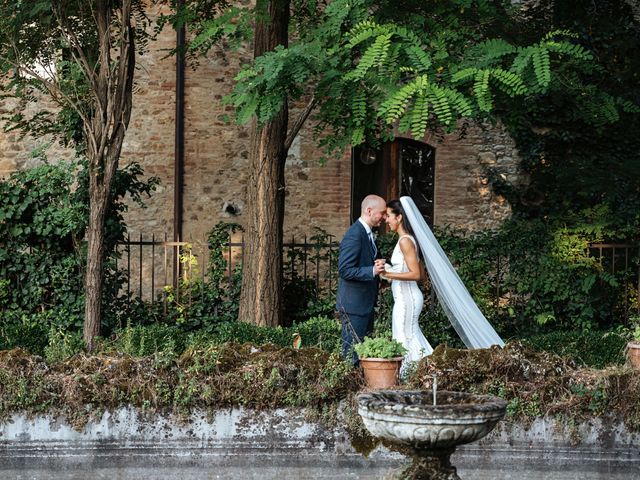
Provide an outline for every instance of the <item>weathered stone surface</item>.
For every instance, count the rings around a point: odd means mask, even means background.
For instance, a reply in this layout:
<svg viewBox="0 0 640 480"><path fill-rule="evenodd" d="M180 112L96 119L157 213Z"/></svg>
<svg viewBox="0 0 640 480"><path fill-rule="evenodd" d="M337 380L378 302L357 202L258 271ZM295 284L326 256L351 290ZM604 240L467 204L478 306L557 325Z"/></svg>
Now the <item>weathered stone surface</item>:
<svg viewBox="0 0 640 480"><path fill-rule="evenodd" d="M62 418L41 415L34 418L16 414L0 424L0 478L75 479L90 478L182 478L382 478L382 473L396 468L405 461L401 456L379 445L367 457L357 454L341 424L331 428L309 421L304 409L287 409L259 412L242 409L226 409L210 414L197 412L188 417L172 418L165 415L145 413L126 408L111 412L106 412L96 421L90 421L82 431L73 430ZM601 418L569 427L547 418L538 418L529 426L501 422L492 433L475 443L459 447L451 460L465 480L500 479L608 480L637 479L640 471L640 435L628 431L621 423Z"/></svg>
<svg viewBox="0 0 640 480"><path fill-rule="evenodd" d="M61 161L67 161L73 158L74 154L72 149L64 148L53 138L49 136L43 136L33 137L29 135L22 137L19 131L4 131L9 126L6 122L0 121L0 179L8 177L14 171L33 167L40 162L40 155L36 156L34 152L38 151L45 155L52 164ZM16 100L8 99L3 99L0 103L0 118L20 105ZM18 108L28 119L36 113L34 105ZM39 106L45 110L53 110L53 105L43 100Z"/></svg>

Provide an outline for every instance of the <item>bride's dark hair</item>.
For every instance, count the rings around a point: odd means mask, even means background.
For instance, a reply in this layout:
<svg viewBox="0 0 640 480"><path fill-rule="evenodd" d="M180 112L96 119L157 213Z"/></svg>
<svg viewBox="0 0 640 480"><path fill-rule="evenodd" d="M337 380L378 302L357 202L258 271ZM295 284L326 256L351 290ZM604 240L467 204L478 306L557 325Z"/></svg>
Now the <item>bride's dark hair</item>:
<svg viewBox="0 0 640 480"><path fill-rule="evenodd" d="M411 235L414 239L416 238L412 227L406 215L401 203L399 199L395 199L388 201L386 206L396 215L402 215L402 223L403 227L407 234ZM416 245L417 252L419 260L423 260L422 252L420 248Z"/></svg>
<svg viewBox="0 0 640 480"><path fill-rule="evenodd" d="M402 206L401 202L397 199L393 199L388 202L386 206L396 215L402 215L403 219L403 226L406 232L410 235L415 238L414 232Z"/></svg>

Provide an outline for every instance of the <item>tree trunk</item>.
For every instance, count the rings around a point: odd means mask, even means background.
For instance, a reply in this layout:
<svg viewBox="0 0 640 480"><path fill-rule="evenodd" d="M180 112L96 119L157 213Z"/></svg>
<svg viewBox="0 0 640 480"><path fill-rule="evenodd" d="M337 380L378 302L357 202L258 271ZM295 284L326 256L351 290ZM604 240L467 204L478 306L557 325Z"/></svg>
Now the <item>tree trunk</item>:
<svg viewBox="0 0 640 480"><path fill-rule="evenodd" d="M263 326L276 326L282 323L283 292L282 287L282 249L284 206L284 167L287 153L285 145L288 123L288 110L286 104L278 115L263 126L258 125L254 117L252 126L248 184L247 189L247 218L242 284L240 301L239 320ZM254 43L254 57L258 57L280 45L286 46L288 42L289 0L258 1Z"/></svg>
<svg viewBox="0 0 640 480"><path fill-rule="evenodd" d="M108 194L104 194L98 183L95 172L90 171L90 205L89 220L87 232L87 260L85 282L85 316L83 332L83 337L89 351L93 350L95 336L100 335L101 319L101 309L103 281L104 235L104 227Z"/></svg>
<svg viewBox="0 0 640 480"><path fill-rule="evenodd" d="M83 337L89 351L93 350L95 337L100 335L103 277L105 222L112 186L117 169L125 135L131 117L133 84L135 65L135 31L131 23L131 0L123 0L120 9L120 30L114 29L112 23L112 4L106 0L96 0L94 18L96 22L99 44L99 65L97 71L85 72L92 81L95 108L91 117L84 122L85 137L89 140L87 154L89 161L89 220L87 232L87 266L85 280L85 312ZM112 43L114 33L118 33L117 61L112 60ZM78 45L78 51L82 53L82 45Z"/></svg>

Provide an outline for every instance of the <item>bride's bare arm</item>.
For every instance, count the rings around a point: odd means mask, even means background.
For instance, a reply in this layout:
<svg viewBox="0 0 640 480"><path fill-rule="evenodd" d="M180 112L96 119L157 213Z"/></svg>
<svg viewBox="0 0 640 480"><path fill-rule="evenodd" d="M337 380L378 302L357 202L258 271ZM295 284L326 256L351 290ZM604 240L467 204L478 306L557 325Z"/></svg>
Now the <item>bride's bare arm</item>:
<svg viewBox="0 0 640 480"><path fill-rule="evenodd" d="M405 237L400 239L400 248L403 254L405 262L409 271L401 273L391 272L385 272L384 277L391 280L417 281L421 279L422 275L422 270L417 253L416 246L410 238Z"/></svg>

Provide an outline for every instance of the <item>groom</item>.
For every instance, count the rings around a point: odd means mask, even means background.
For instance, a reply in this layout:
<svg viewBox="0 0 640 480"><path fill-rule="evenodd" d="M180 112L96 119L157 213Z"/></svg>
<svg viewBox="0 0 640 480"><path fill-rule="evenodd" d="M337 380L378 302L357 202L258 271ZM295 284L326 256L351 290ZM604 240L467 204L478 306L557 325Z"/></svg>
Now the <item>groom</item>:
<svg viewBox="0 0 640 480"><path fill-rule="evenodd" d="M360 341L366 336L371 334L373 330L373 319L374 307L377 299L379 276L384 270L384 261L380 257L372 232L372 228L378 227L386 217L386 203L384 199L376 195L368 195L361 203L361 216L347 231L340 244L338 267L339 279L338 283L336 307L342 324L342 355L345 360L350 358L354 365L358 365L358 359L352 347L355 342Z"/></svg>

